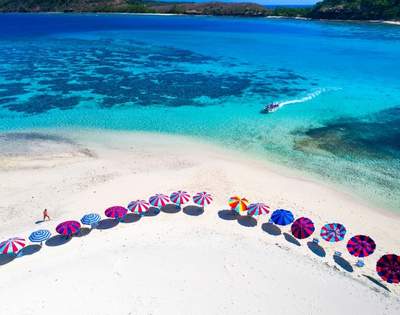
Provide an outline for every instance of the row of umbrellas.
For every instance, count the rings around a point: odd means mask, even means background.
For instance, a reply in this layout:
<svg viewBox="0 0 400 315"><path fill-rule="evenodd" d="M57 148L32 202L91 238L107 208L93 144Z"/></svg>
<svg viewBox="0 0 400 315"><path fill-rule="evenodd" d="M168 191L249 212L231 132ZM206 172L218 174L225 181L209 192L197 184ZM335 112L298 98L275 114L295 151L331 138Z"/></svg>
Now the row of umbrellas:
<svg viewBox="0 0 400 315"><path fill-rule="evenodd" d="M151 207L161 208L172 202L178 207L190 201L191 196L185 191L180 190L173 193L169 196L162 194L156 194L150 197L148 201L140 199L130 202L126 208L122 206L114 206L107 209L104 212L107 217L119 220L123 219L129 211L138 215L144 215ZM299 239L304 239L310 237L315 231L315 225L311 219L304 217L300 217L295 220L292 212L284 209L276 209L271 215L270 222L277 225L286 226L291 224L291 232L293 236ZM381 257L378 261L376 266L376 270L379 276L385 281L392 283L400 283L400 256L393 254L389 254ZM242 198L238 196L234 196L229 199L228 203L231 209L242 215L244 214L256 217L262 215L267 215L270 211L270 207L263 203L254 203L250 204L246 198ZM351 255L358 257L366 257L374 253L376 245L371 237L364 235L356 235L349 239L347 245L347 249ZM56 228L57 233L67 236L70 236L80 231L82 224L94 227L101 221L101 215L94 213L85 214L81 219L81 223L77 221L71 220L60 223ZM329 242L338 242L344 240L346 233L346 228L341 223L330 223L324 225L321 229L320 234L321 238ZM15 237L0 243L0 254L6 254L17 253L26 246L25 238ZM213 199L209 193L205 192L199 192L192 197L193 202L203 208L211 203ZM29 239L32 242L42 243L51 237L51 232L43 229L34 232L30 234Z"/></svg>
<svg viewBox="0 0 400 315"><path fill-rule="evenodd" d="M286 226L291 224L291 232L294 237L298 239L304 239L310 237L315 231L315 226L313 222L310 218L302 217L295 219L291 211L283 209L276 209L271 215L270 222L277 225ZM400 283L400 256L391 254L382 256L378 261L376 268L378 275L384 280L390 283ZM235 211L240 215L247 215L255 217L268 214L270 211L270 207L263 203L254 203L250 204L247 198L236 196L231 196L228 201L231 210ZM347 243L347 249L350 254L356 257L362 258L372 255L376 248L376 243L371 237L364 235L357 235L350 238ZM347 232L345 226L339 223L328 223L323 226L320 231L321 238L329 242L338 242L343 240Z"/></svg>

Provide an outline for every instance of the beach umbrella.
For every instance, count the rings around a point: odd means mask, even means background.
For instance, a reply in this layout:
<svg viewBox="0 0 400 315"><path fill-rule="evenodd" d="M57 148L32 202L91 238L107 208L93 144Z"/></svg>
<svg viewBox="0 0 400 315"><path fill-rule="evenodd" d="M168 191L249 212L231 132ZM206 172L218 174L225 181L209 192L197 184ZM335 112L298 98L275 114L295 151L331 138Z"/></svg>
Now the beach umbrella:
<svg viewBox="0 0 400 315"><path fill-rule="evenodd" d="M326 241L331 242L336 242L340 241L344 239L346 233L346 229L342 224L336 223L331 223L324 225L321 229L320 234L322 238Z"/></svg>
<svg viewBox="0 0 400 315"><path fill-rule="evenodd" d="M56 231L60 234L67 236L74 234L79 231L81 226L79 222L77 221L69 220L71 221L66 221L61 223L56 227Z"/></svg>
<svg viewBox="0 0 400 315"><path fill-rule="evenodd" d="M368 236L362 235L357 235L353 237L348 241L347 245L347 249L351 255L358 257L366 257L370 255L375 251L376 245L373 239Z"/></svg>
<svg viewBox="0 0 400 315"><path fill-rule="evenodd" d="M166 206L170 201L169 197L163 194L155 194L149 198L149 203L153 206L159 208Z"/></svg>
<svg viewBox="0 0 400 315"><path fill-rule="evenodd" d="M398 256L394 254L389 254L382 256L378 261L376 265L376 270L379 276L385 281L389 283L400 283L400 256Z"/></svg>
<svg viewBox="0 0 400 315"><path fill-rule="evenodd" d="M248 215L254 216L265 215L269 213L269 206L263 203L252 203L254 204L250 204L247 208L248 212Z"/></svg>
<svg viewBox="0 0 400 315"><path fill-rule="evenodd" d="M278 209L274 211L271 216L271 221L275 224L285 226L293 222L294 218L292 212L284 209Z"/></svg>
<svg viewBox="0 0 400 315"><path fill-rule="evenodd" d="M48 230L44 229L40 229L40 230L35 231L30 234L29 239L32 242L41 243L47 240L51 237L51 232Z"/></svg>
<svg viewBox="0 0 400 315"><path fill-rule="evenodd" d="M85 214L81 219L81 223L85 225L88 225L93 226L97 224L101 219L101 216L99 214L95 213Z"/></svg>
<svg viewBox="0 0 400 315"><path fill-rule="evenodd" d="M236 211L239 215L242 212L246 211L248 206L249 201L245 198L242 198L238 196L233 196L229 198L228 203L231 209L232 210Z"/></svg>
<svg viewBox="0 0 400 315"><path fill-rule="evenodd" d="M170 196L170 200L174 203L179 206L188 202L189 202L190 198L190 195L185 191L184 191L178 190L180 191L173 192Z"/></svg>
<svg viewBox="0 0 400 315"><path fill-rule="evenodd" d="M304 217L300 217L294 221L291 227L291 231L294 237L298 239L304 239L308 237L314 233L315 229L314 223L308 218Z"/></svg>
<svg viewBox="0 0 400 315"><path fill-rule="evenodd" d="M193 196L193 202L203 207L206 205L208 205L212 202L213 198L212 198L211 194L210 194L206 192L199 192Z"/></svg>
<svg viewBox="0 0 400 315"><path fill-rule="evenodd" d="M26 243L25 239L23 238L18 237L14 237L0 243L0 254L9 254L16 253L21 249L25 247Z"/></svg>
<svg viewBox="0 0 400 315"><path fill-rule="evenodd" d="M132 212L136 214L140 215L147 212L149 210L150 206L150 205L147 201L143 200L137 200L130 202L128 205L128 209Z"/></svg>
<svg viewBox="0 0 400 315"><path fill-rule="evenodd" d="M125 217L128 211L127 209L121 206L114 206L105 210L105 215L110 218L119 219L121 219Z"/></svg>

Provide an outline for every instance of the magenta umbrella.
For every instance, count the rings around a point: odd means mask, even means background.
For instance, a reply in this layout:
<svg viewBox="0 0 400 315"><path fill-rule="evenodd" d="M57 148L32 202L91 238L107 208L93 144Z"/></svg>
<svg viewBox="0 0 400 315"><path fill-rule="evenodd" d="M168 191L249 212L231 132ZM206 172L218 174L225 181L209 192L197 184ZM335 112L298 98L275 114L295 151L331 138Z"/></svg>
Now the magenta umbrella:
<svg viewBox="0 0 400 315"><path fill-rule="evenodd" d="M298 239L304 239L308 237L314 233L315 229L314 223L308 218L304 217L300 217L294 221L291 227L291 231L294 237Z"/></svg>
<svg viewBox="0 0 400 315"><path fill-rule="evenodd" d="M81 226L79 222L77 221L69 220L71 221L66 221L59 224L56 228L57 233L61 234L65 236L70 236L78 232L79 231Z"/></svg>
<svg viewBox="0 0 400 315"><path fill-rule="evenodd" d="M114 206L105 210L105 215L110 218L119 219L119 220L125 217L128 211L127 209L121 206Z"/></svg>

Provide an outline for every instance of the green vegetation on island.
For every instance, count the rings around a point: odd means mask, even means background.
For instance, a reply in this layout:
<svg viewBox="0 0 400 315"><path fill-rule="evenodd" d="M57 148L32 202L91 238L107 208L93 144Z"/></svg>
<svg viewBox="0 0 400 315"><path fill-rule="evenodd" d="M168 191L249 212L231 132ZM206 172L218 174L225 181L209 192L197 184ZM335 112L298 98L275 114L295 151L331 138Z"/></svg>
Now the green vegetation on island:
<svg viewBox="0 0 400 315"><path fill-rule="evenodd" d="M173 2L137 0L0 0L0 12L111 12L144 13L184 14L193 15L216 15L260 17L272 16L293 17L299 17L317 19L360 20L400 20L400 0L325 0L318 3L312 7L299 8L285 7L277 7L273 9L254 3L247 3L211 2L205 3L183 2Z"/></svg>

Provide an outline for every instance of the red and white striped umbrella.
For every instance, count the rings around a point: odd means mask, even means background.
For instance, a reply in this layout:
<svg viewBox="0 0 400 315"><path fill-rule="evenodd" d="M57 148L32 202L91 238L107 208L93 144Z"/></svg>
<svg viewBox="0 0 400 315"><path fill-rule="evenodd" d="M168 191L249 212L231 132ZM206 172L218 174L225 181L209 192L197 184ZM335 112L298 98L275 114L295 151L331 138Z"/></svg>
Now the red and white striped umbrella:
<svg viewBox="0 0 400 315"><path fill-rule="evenodd" d="M212 198L211 194L210 194L206 192L200 192L193 196L193 202L203 207L206 205L208 205L212 202L213 198Z"/></svg>
<svg viewBox="0 0 400 315"><path fill-rule="evenodd" d="M251 204L247 207L248 211L248 215L253 216L265 215L269 213L269 206L263 203L255 203Z"/></svg>
<svg viewBox="0 0 400 315"><path fill-rule="evenodd" d="M136 200L129 203L127 208L132 212L139 215L145 213L149 210L150 206L150 205L147 201L143 200Z"/></svg>
<svg viewBox="0 0 400 315"><path fill-rule="evenodd" d="M170 200L174 203L178 205L181 205L187 203L190 199L190 195L185 191L184 191L178 190L180 191L173 192L170 196Z"/></svg>
<svg viewBox="0 0 400 315"><path fill-rule="evenodd" d="M149 203L153 206L159 208L166 206L170 201L169 197L163 194L155 194L155 195L150 197L149 199Z"/></svg>
<svg viewBox="0 0 400 315"><path fill-rule="evenodd" d="M0 243L0 254L7 254L16 253L21 249L25 247L26 243L25 239L23 238L18 237L14 237Z"/></svg>

